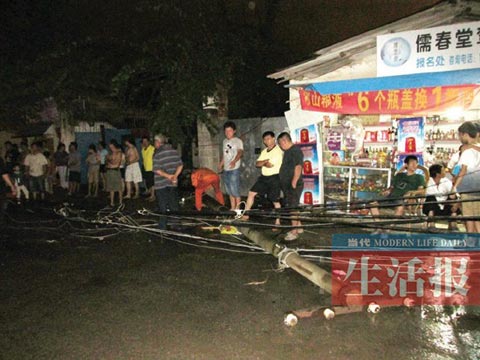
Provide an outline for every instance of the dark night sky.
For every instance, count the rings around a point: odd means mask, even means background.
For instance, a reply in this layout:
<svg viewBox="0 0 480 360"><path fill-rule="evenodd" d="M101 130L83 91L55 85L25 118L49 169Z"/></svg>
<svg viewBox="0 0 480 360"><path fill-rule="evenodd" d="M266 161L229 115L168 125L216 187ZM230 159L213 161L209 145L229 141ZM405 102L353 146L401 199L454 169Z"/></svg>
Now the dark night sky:
<svg viewBox="0 0 480 360"><path fill-rule="evenodd" d="M349 38L424 10L440 2L439 0L339 0L335 1L325 0L280 0L274 1L277 5L273 20L269 22L271 39L274 43L279 53L258 62L258 68L252 71L252 76L259 78L312 57L314 52L335 43ZM270 80L265 80L260 90L257 90L257 96L265 98L275 98L276 94L281 94L276 97L277 101L269 108L267 103L262 109L256 108L251 112L244 115L250 116L261 115L261 116L282 115L286 108L285 101L287 97L287 91L280 85L275 84ZM260 15L266 4L273 2L266 0L255 0L255 6L256 17ZM249 101L238 93L239 107ZM245 114L238 114L234 113L234 117L241 117Z"/></svg>
<svg viewBox="0 0 480 360"><path fill-rule="evenodd" d="M330 1L308 0L301 1L288 0L282 2L282 6L277 17L272 30L275 35L275 40L291 52L297 61L307 58L315 51L335 43L408 16L430 7L439 2L438 0L347 0ZM287 67L292 64L282 64Z"/></svg>
<svg viewBox="0 0 480 360"><path fill-rule="evenodd" d="M311 57L313 52L340 41L421 11L439 2L438 0L262 0L106 0L102 1L84 0L56 3L50 0L16 0L4 5L0 17L2 24L0 33L0 110L5 113L40 98L51 96L45 93L58 83L56 77L72 78L69 84L60 86L56 96L69 92L68 99L88 94L85 89L93 89L99 93L110 94L112 79L121 69L134 63L143 46L155 46L166 55L176 49L163 50L165 40L175 44L177 34L193 37L189 41L198 42L196 24L199 12L205 12L207 32L225 28L243 35L240 52L227 42L229 49L222 52L231 57L243 57L235 67L232 87L229 93L230 110L233 117L263 116L280 115L285 108L286 90L266 78L268 74ZM208 19L208 13L218 17L217 4L221 7L228 24L218 27ZM90 65L103 58L108 58L103 64L98 61L98 70L89 78ZM182 16L190 11L190 23L185 31L181 23ZM174 7L180 8L178 21L165 14L171 14ZM152 13L152 3L163 8L163 18L158 18L162 12ZM140 5L150 9L143 13L136 11ZM79 52L77 56L72 56L72 49ZM49 59L56 61L56 68L51 68L53 63ZM108 57L108 52L118 55ZM79 50L78 43L86 50ZM234 35L226 38L236 39ZM134 51L128 51L130 45Z"/></svg>

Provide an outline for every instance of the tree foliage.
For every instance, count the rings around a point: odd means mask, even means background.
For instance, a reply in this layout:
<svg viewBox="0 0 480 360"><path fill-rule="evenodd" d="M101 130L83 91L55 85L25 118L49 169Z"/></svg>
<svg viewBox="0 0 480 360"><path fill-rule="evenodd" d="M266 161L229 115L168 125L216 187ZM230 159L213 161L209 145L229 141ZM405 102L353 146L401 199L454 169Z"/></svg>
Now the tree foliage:
<svg viewBox="0 0 480 360"><path fill-rule="evenodd" d="M133 112L148 117L151 130L164 131L180 141L193 138L195 121L207 121L201 105L209 95L221 94L221 101L228 95L228 114L230 118L280 115L285 108L286 90L265 77L268 73L300 60L315 50L431 5L438 0L406 1L400 8L392 7L389 0L370 1L348 0L340 2L309 0L305 1L285 0L88 0L65 1L36 0L16 0L3 4L0 14L0 124L15 124L37 115L44 98L54 98L62 113L78 120L110 120L118 124ZM384 15L364 22L373 10Z"/></svg>
<svg viewBox="0 0 480 360"><path fill-rule="evenodd" d="M215 95L218 89L230 94L232 107L230 114L234 117L264 115L284 99L274 95L271 107L259 101L267 72L266 64L259 61L273 47L265 35L266 9L256 13L242 0L156 0L122 0L100 1L86 0L53 3L45 0L21 0L9 4L4 14L8 30L2 37L5 56L1 59L0 78L0 115L1 119L26 118L38 112L38 106L44 98L54 98L62 111L78 119L102 116L102 120L119 120L131 110L139 110L149 118L152 130L164 131L179 140L192 137L196 120L207 121L202 105L208 97Z"/></svg>

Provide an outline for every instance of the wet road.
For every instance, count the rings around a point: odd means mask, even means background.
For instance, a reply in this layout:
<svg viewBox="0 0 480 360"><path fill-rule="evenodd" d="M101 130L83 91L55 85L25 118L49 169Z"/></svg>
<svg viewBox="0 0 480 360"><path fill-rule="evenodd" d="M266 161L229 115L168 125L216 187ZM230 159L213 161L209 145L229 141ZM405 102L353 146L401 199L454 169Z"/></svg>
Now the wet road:
<svg viewBox="0 0 480 360"><path fill-rule="evenodd" d="M30 229L1 234L0 338L1 358L10 359L337 359L480 359L480 321L473 308L464 316L446 315L442 309L398 308L385 309L377 315L362 313L339 316L331 321L318 318L302 320L294 329L283 326L283 316L286 311L322 304L328 305L329 299L313 285L289 269L276 273L276 260L267 255L243 255L193 248L149 238L145 233L109 239L104 241L61 238L37 234ZM261 283L256 285L245 285L251 282Z"/></svg>

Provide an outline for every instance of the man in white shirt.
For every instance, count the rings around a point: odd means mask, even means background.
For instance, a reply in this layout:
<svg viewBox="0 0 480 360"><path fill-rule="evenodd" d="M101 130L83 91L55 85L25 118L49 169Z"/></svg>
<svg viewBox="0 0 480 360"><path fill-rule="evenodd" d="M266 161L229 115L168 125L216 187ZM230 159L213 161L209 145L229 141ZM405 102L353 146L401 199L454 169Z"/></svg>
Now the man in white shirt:
<svg viewBox="0 0 480 360"><path fill-rule="evenodd" d="M31 153L26 156L24 161L25 171L25 175L28 177L30 190L33 195L33 200L36 200L39 193L42 199L44 199L45 185L45 177L47 169L48 162L46 158L40 151L40 144L34 142L31 146Z"/></svg>
<svg viewBox="0 0 480 360"><path fill-rule="evenodd" d="M444 176L446 175L445 168L439 164L435 164L429 167L429 178L426 189L426 201L423 205L423 213L429 217L438 216L456 216L460 205L457 203L444 203L448 200L456 200L456 195L452 193L453 185L451 181ZM449 230L457 230L456 223L454 222L449 222ZM435 222L428 222L428 228L435 228Z"/></svg>
<svg viewBox="0 0 480 360"><path fill-rule="evenodd" d="M267 195L268 200L271 201L276 209L281 208L279 200L281 193L279 174L283 159L283 151L276 143L275 134L271 131L267 131L261 136L266 147L261 153L256 162L256 167L261 169L261 175L253 186L249 192L245 208L245 212L251 209L253 205L256 194ZM277 218L275 224L279 225L281 221ZM248 220L248 214L241 219Z"/></svg>
<svg viewBox="0 0 480 360"><path fill-rule="evenodd" d="M461 193L462 203L462 212L464 216L479 216L480 212L480 152L473 148L476 142L478 131L474 123L467 121L462 124L458 130L460 139L465 148L462 152L458 164L462 167L458 176L455 180L452 191ZM480 221L468 220L466 222L467 233L480 233Z"/></svg>
<svg viewBox="0 0 480 360"><path fill-rule="evenodd" d="M234 210L238 208L241 201L240 192L240 173L241 159L243 155L243 144L242 140L235 136L236 130L235 122L229 121L224 124L225 138L223 142L223 154L221 162L219 164L219 171L223 170L223 179L228 196L229 194L231 210Z"/></svg>

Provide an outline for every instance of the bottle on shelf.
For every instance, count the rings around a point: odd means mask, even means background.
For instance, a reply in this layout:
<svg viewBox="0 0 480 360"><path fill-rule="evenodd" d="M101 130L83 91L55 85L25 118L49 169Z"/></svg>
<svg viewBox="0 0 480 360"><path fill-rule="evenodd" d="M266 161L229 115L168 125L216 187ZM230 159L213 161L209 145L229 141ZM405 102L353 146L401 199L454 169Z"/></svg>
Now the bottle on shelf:
<svg viewBox="0 0 480 360"><path fill-rule="evenodd" d="M378 154L377 163L377 167L382 168L386 167L386 154L383 149L381 149Z"/></svg>
<svg viewBox="0 0 480 360"><path fill-rule="evenodd" d="M449 140L455 140L455 136L456 134L454 130L452 128L449 132Z"/></svg>
<svg viewBox="0 0 480 360"><path fill-rule="evenodd" d="M378 157L378 153L376 149L375 148L375 153L374 151L371 165L373 167L377 167Z"/></svg>

